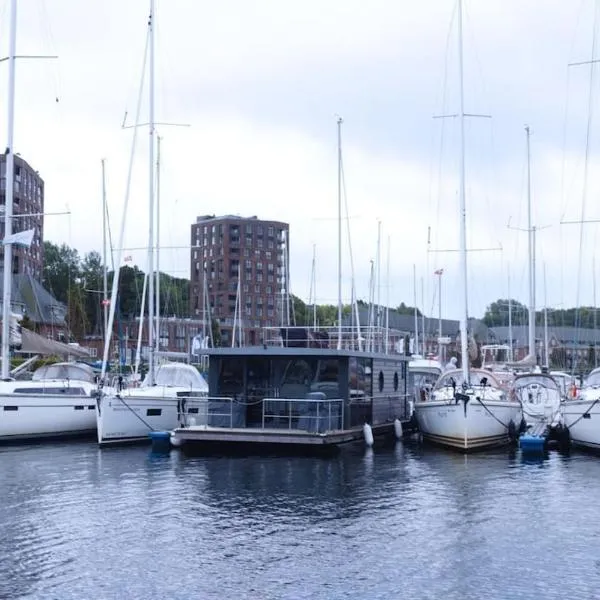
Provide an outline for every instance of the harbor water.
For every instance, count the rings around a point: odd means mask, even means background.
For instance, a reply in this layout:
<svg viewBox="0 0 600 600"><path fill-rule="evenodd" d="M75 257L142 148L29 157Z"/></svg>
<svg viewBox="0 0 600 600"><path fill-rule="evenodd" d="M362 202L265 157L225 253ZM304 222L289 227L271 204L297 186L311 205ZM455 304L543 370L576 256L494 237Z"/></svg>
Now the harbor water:
<svg viewBox="0 0 600 600"><path fill-rule="evenodd" d="M505 450L465 456L409 442L384 449L352 448L332 457L187 457L176 450L166 455L154 455L147 446L100 450L93 442L2 447L0 458L0 598L73 599L234 599L471 599L546 598L592 599L600 596L600 457L573 452L569 455L554 453L540 459L526 459L517 451Z"/></svg>

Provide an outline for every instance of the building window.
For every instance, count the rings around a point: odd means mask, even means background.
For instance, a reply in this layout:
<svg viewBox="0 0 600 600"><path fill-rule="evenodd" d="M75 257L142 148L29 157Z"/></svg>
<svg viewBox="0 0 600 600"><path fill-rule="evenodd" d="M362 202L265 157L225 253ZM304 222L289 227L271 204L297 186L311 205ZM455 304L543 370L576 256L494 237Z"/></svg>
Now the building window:
<svg viewBox="0 0 600 600"><path fill-rule="evenodd" d="M263 268L263 264L262 262L258 262L256 265L257 270L262 270Z"/></svg>
<svg viewBox="0 0 600 600"><path fill-rule="evenodd" d="M244 293L248 293L249 291L249 285L244 283L243 288Z"/></svg>
<svg viewBox="0 0 600 600"><path fill-rule="evenodd" d="M252 265L252 262L250 260L246 260L245 263L245 268L247 269L251 269Z"/></svg>
<svg viewBox="0 0 600 600"><path fill-rule="evenodd" d="M274 235L274 229L271 225L269 228L268 226L268 235L269 237L273 237Z"/></svg>
<svg viewBox="0 0 600 600"><path fill-rule="evenodd" d="M258 273L257 272L256 279L258 282L262 282L263 281L263 277L262 273Z"/></svg>
<svg viewBox="0 0 600 600"><path fill-rule="evenodd" d="M266 259L269 260L272 258L272 252L268 251L266 253Z"/></svg>
<svg viewBox="0 0 600 600"><path fill-rule="evenodd" d="M259 285L255 285L254 290L255 293L260 293L260 287Z"/></svg>

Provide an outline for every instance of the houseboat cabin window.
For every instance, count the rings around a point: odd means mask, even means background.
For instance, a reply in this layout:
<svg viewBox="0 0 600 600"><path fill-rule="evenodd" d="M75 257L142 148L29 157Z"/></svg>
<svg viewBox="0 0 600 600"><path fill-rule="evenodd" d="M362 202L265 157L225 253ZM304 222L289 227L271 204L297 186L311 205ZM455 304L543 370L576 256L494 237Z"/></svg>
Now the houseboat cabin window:
<svg viewBox="0 0 600 600"><path fill-rule="evenodd" d="M365 358L349 357L349 397L350 419L350 426L353 427L361 424L365 422L371 422L372 412L372 360Z"/></svg>

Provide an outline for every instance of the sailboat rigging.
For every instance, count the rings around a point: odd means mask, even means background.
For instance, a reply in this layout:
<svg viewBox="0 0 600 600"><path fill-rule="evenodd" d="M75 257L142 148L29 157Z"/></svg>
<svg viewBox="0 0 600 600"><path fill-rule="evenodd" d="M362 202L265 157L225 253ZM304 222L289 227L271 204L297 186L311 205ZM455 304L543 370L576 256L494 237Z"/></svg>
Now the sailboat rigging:
<svg viewBox="0 0 600 600"><path fill-rule="evenodd" d="M520 421L520 404L509 399L492 373L470 368L468 330L468 271L466 237L466 207L465 124L463 56L462 0L458 0L458 15L459 129L460 148L459 163L459 222L461 297L460 331L461 369L446 371L438 380L430 393L421 395L415 400L414 409L419 428L424 438L439 444L465 451L487 447L508 442L509 436L516 437L516 423Z"/></svg>

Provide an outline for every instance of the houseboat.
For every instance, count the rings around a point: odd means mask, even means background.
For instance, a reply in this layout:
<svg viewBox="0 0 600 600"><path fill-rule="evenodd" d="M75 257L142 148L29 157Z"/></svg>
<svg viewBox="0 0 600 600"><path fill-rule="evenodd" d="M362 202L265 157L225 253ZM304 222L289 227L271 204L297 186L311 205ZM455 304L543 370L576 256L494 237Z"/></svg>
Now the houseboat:
<svg viewBox="0 0 600 600"><path fill-rule="evenodd" d="M360 335L346 337L339 343L339 333L290 327L282 328L277 335L266 335L261 346L209 349L208 394L203 407L194 415L188 412L186 425L171 432L171 443L188 448L219 446L230 449L246 445L295 448L336 448L341 445L363 440L370 444L380 437L401 435L400 426L410 418L407 394L407 373L408 357L390 350L397 345L366 343L368 350L361 347L366 338Z"/></svg>

